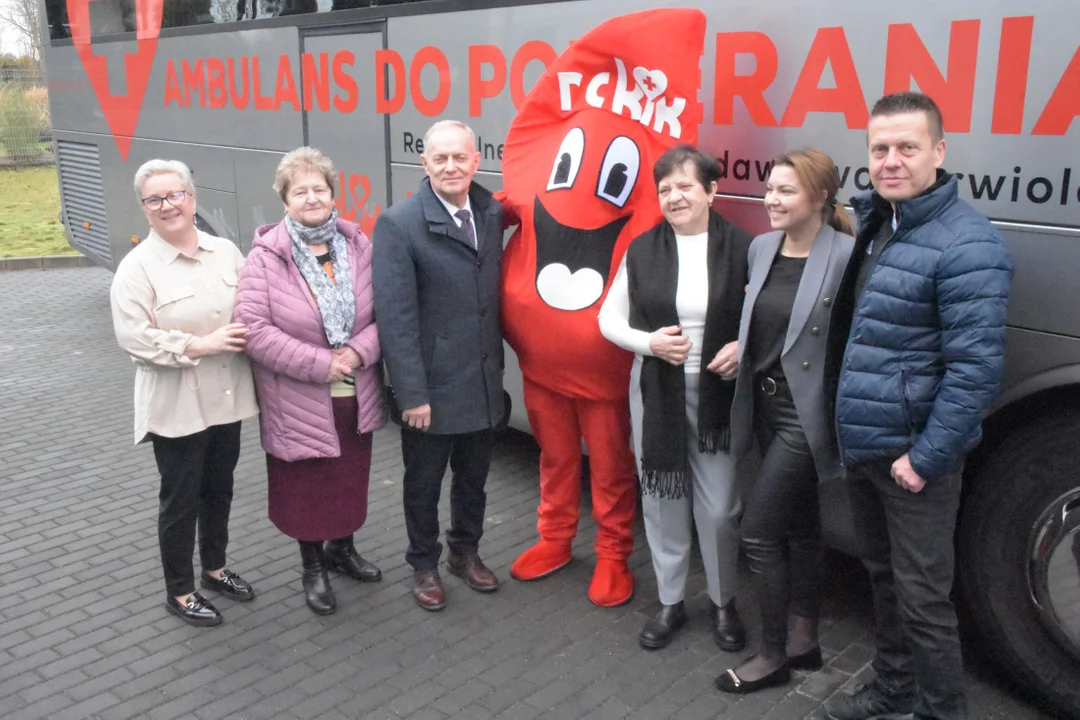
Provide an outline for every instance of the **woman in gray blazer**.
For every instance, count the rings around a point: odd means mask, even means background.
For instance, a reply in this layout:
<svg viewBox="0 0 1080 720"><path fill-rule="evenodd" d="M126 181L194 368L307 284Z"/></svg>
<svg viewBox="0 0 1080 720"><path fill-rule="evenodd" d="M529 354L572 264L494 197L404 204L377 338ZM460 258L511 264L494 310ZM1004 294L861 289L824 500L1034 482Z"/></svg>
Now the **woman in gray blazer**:
<svg viewBox="0 0 1080 720"><path fill-rule="evenodd" d="M741 524L742 541L752 572L763 623L762 643L758 653L716 678L718 689L740 694L789 681L791 669L817 669L823 664L817 638L822 550L817 483L839 472L839 460L827 426L823 379L826 337L833 298L853 249L852 227L843 207L836 198L840 180L831 157L817 149L788 152L775 159L766 188L765 204L774 231L755 238L749 250L749 281L740 324L738 373L731 423L734 454L746 454L755 434L764 457ZM789 615L793 616L792 633L788 635Z"/></svg>

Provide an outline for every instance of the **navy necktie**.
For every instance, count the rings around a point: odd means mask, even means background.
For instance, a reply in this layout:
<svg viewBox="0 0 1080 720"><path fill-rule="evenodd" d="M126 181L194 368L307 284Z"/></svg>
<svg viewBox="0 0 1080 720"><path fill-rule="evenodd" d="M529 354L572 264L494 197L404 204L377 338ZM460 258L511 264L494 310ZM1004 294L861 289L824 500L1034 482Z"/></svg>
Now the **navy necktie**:
<svg viewBox="0 0 1080 720"><path fill-rule="evenodd" d="M476 237L470 213L466 208L456 211L455 216L461 220L461 228L469 241L476 250L477 244Z"/></svg>

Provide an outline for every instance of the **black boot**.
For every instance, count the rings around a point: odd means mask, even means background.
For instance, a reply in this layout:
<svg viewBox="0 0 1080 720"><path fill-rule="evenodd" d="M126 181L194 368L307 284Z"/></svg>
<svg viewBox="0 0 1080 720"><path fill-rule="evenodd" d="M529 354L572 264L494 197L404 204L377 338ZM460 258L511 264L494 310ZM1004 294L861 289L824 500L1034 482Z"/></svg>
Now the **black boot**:
<svg viewBox="0 0 1080 720"><path fill-rule="evenodd" d="M382 573L376 566L359 556L354 546L353 535L327 542L325 548L325 558L329 568L343 573L361 582L376 582L382 579Z"/></svg>
<svg viewBox="0 0 1080 720"><path fill-rule="evenodd" d="M662 605L661 609L649 620L639 635L639 642L642 647L648 649L658 649L666 647L671 641L678 630L686 624L687 618L683 601L671 605Z"/></svg>
<svg viewBox="0 0 1080 720"><path fill-rule="evenodd" d="M321 615L332 614L336 608L336 601L328 578L322 543L299 541L303 566L302 581L307 605L315 613Z"/></svg>
<svg viewBox="0 0 1080 720"><path fill-rule="evenodd" d="M746 639L746 633L745 628L737 612L734 599L723 606L718 606L712 602L712 619L714 639L717 645L722 649L729 652L736 652L741 650L745 647Z"/></svg>

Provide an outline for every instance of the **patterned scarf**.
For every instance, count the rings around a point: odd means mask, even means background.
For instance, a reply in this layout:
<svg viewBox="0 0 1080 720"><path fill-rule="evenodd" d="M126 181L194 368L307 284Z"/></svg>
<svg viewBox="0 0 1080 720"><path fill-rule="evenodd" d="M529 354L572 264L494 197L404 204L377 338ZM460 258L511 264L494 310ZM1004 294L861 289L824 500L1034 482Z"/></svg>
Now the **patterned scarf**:
<svg viewBox="0 0 1080 720"><path fill-rule="evenodd" d="M344 347L351 337L356 310L346 240L337 230L338 211L334 210L327 221L317 227L310 227L295 222L289 217L285 216L285 225L290 237L293 259L316 299L327 339L334 349ZM328 244L335 279L331 280L308 246L321 243Z"/></svg>

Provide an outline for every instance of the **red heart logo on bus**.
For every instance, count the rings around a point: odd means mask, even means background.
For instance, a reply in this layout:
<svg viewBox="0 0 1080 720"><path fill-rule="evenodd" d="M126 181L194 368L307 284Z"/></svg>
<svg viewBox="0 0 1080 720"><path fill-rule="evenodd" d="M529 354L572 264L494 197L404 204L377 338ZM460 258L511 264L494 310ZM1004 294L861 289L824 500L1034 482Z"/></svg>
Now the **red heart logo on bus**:
<svg viewBox="0 0 1080 720"><path fill-rule="evenodd" d="M137 34L137 48L135 53L124 55L125 95L114 95L109 88L107 58L94 54L91 34L90 3L97 0L66 0L68 15L73 43L99 102L122 159L126 162L148 84L162 21L163 0L135 0L135 11Z"/></svg>

